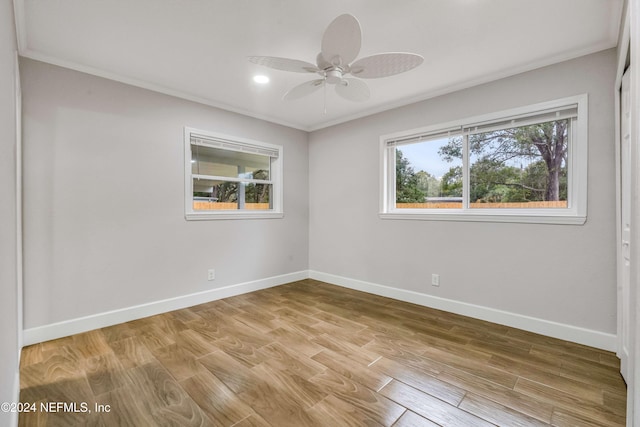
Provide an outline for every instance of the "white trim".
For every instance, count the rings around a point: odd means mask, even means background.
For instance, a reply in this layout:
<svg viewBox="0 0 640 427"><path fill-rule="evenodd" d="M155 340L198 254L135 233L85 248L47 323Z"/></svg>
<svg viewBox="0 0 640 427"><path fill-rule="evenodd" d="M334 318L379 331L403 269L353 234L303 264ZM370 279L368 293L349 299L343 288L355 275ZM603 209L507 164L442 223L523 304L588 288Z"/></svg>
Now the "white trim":
<svg viewBox="0 0 640 427"><path fill-rule="evenodd" d="M20 56L29 58L138 87L160 93L218 108L266 121L309 132L315 131L419 102L520 74L540 68L571 60L612 48L617 46L617 38L612 35L609 40L605 40L598 44L579 49L562 52L551 57L542 58L508 68L490 72L476 78L434 89L430 91L416 95L411 95L395 101L350 114L342 115L337 118L323 122L307 124L290 122L267 114L259 113L188 93L183 91L166 87L146 81L103 70L45 54L29 48L27 41L27 26L25 22L24 0L13 0L18 44Z"/></svg>
<svg viewBox="0 0 640 427"><path fill-rule="evenodd" d="M617 87L614 93L615 139L615 194L616 198L615 202L616 222L616 273L617 309L617 323L618 345L616 352L617 356L621 358L623 346L622 333L623 324L622 309L624 302L622 298L623 274L624 262L623 264L622 243L622 190L621 181L622 179L621 166L622 157L621 152L621 131L620 127L621 113L621 97L620 93L621 87Z"/></svg>
<svg viewBox="0 0 640 427"><path fill-rule="evenodd" d="M616 74L616 81L614 85L614 102L615 138L615 164L616 206L616 256L617 284L617 304L618 312L617 319L618 341L617 356L621 357L623 345L622 340L622 293L622 275L623 267L621 245L622 226L621 222L622 218L621 173L621 131L620 127L621 119L621 97L620 93L622 85L622 76L624 73L626 58L629 48L629 28L627 16L628 10L623 17L623 27L621 33L620 43L621 45L618 50L618 62Z"/></svg>
<svg viewBox="0 0 640 427"><path fill-rule="evenodd" d="M188 213L185 214L185 219L189 221L212 220L224 220L245 219L243 220L252 219L276 219L283 218L284 214L281 212L261 211L257 210L253 211L249 210L245 211L225 211L227 210L218 212L208 211Z"/></svg>
<svg viewBox="0 0 640 427"><path fill-rule="evenodd" d="M308 127L297 123L290 122L265 114L259 113L207 98L191 94L181 90L175 89L158 84L130 77L117 73L100 69L75 62L40 53L34 50L26 48L19 48L20 56L99 77L162 94L216 108L265 121L308 132L312 130ZM21 40L23 32L18 32L19 40ZM16 0L17 3L22 3L22 0Z"/></svg>
<svg viewBox="0 0 640 427"><path fill-rule="evenodd" d="M349 115L344 115L339 118L310 126L304 129L311 132L387 111L427 100L478 86L525 73L536 69L554 65L563 62L571 60L612 48L616 47L616 41L600 44L574 52L567 52L542 60L533 61L530 63L484 75L475 79L468 80L443 87L415 96L408 97L363 111Z"/></svg>
<svg viewBox="0 0 640 427"><path fill-rule="evenodd" d="M192 129L190 135L192 145L235 152L262 156L267 157L277 157L279 154L279 147L272 144L264 143L257 143L257 141L249 140L241 141L235 137L226 136L223 138L216 134L209 133L206 135L198 135L197 130Z"/></svg>
<svg viewBox="0 0 640 427"><path fill-rule="evenodd" d="M629 24L631 47L630 55L631 61L630 79L631 125L632 178L631 189L632 204L631 208L633 225L631 239L631 281L630 296L632 300L631 305L629 325L630 337L630 350L629 379L627 385L627 426L640 426L640 283L640 254L636 249L640 248L640 230L637 226L640 222L640 203L638 199L640 191L640 182L638 168L640 161L640 50L640 0L628 0Z"/></svg>
<svg viewBox="0 0 640 427"><path fill-rule="evenodd" d="M617 339L616 335L560 323L496 309L453 300L416 292L382 285L311 270L308 274L310 278L332 284L369 293L462 315L524 330L609 351L615 351Z"/></svg>
<svg viewBox="0 0 640 427"><path fill-rule="evenodd" d="M23 344L23 250L22 227L22 119L21 115L22 103L18 53L16 50L14 60L15 121L15 181L16 235L16 318L17 362L15 366L15 373L14 377L12 402L19 402L20 390L20 370L21 352ZM9 417L9 426L18 426L18 419L19 413L13 412Z"/></svg>
<svg viewBox="0 0 640 427"><path fill-rule="evenodd" d="M17 370L14 377L13 392L12 402L20 402L20 385L19 364ZM19 419L19 414L17 411L10 414L9 419L9 425L17 427Z"/></svg>
<svg viewBox="0 0 640 427"><path fill-rule="evenodd" d="M531 215L532 209L527 210L526 214L513 210L501 209L501 214L496 214L496 209L475 209L467 211L440 209L433 213L426 213L421 210L404 209L386 213L380 213L378 217L382 219L401 220L430 220L453 221L476 222L530 223L545 224L576 225L583 225L586 221L586 216L574 215L565 215L557 213L545 214L549 210L543 209L535 212L539 215Z"/></svg>
<svg viewBox="0 0 640 427"><path fill-rule="evenodd" d="M575 59L615 47L616 42L607 42L571 53L563 54L493 73L489 73L481 77L435 89L417 96L410 96L382 105L351 114L344 115L332 120L311 124L294 123L267 114L259 113L188 93L183 91L167 87L161 85L88 66L71 61L44 54L26 47L26 31L22 31L23 25L19 25L18 38L20 49L20 56L92 75L159 93L217 108L307 132L312 132L365 117L391 110L441 96L513 76L540 68ZM13 0L22 6L23 0Z"/></svg>
<svg viewBox="0 0 640 427"><path fill-rule="evenodd" d="M305 270L287 274L163 300L69 320L25 330L24 336L25 346L95 329L184 308L208 302L310 278L335 285L466 316L528 331L609 351L615 351L617 340L615 335L496 309L387 286L312 270Z"/></svg>
<svg viewBox="0 0 640 427"><path fill-rule="evenodd" d="M197 174L191 174L192 178L201 179L203 180L222 181L239 183L256 184L265 184L270 185L274 183L270 180L266 180L246 178L241 178L222 176L217 176Z"/></svg>
<svg viewBox="0 0 640 427"><path fill-rule="evenodd" d="M398 132L380 136L380 206L379 215L380 219L500 222L581 225L587 220L588 141L588 93L564 98L456 120ZM577 122L570 127L571 136L567 166L569 171L568 208L546 209L527 208L517 209L485 209L469 207L469 179L467 154L463 156L463 207L459 209L395 209L395 160L391 158L395 146L389 146L388 142L410 138L416 135L426 135L460 127L466 129L470 123L488 123L500 121L513 117L527 117L542 111L556 110L577 104L578 117ZM468 153L468 144L465 140L464 153Z"/></svg>
<svg viewBox="0 0 640 427"><path fill-rule="evenodd" d="M42 326L26 329L24 333L24 344L29 345L113 325L192 306L216 300L272 287L301 280L308 278L308 272L306 270L257 280L205 291L152 302L64 321Z"/></svg>
<svg viewBox="0 0 640 427"><path fill-rule="evenodd" d="M189 221L194 220L218 220L241 219L275 219L284 217L283 208L284 188L283 165L284 150L283 146L242 137L232 136L220 133L184 127L184 138L185 212L185 219ZM272 210L232 210L210 211L193 211L193 193L192 188L194 175L191 170L191 152L192 140L193 136L202 138L229 141L240 145L244 144L257 147L263 147L278 152L278 157L271 157L270 183L272 187L271 197L272 201ZM258 180L249 180L243 179L238 182L261 182ZM235 181L233 178L223 178L229 181Z"/></svg>
<svg viewBox="0 0 640 427"><path fill-rule="evenodd" d="M16 32L16 40L18 49L18 53L21 55L26 48L27 43L26 24L25 20L24 1L22 0L13 0L14 19L14 23Z"/></svg>
<svg viewBox="0 0 640 427"><path fill-rule="evenodd" d="M579 94L581 95L572 96L539 103L522 106L488 113L470 117L466 117L442 123L438 123L416 128L405 130L395 132L381 136L380 139L385 141L392 140L404 139L412 135L418 135L427 134L459 127L468 127L469 123L483 123L495 121L512 117L534 115L537 111L554 110L563 107L578 104L578 116L584 115L585 111L581 109L583 103L588 102L588 94Z"/></svg>
<svg viewBox="0 0 640 427"><path fill-rule="evenodd" d="M622 212L621 181L622 177L621 172L621 130L620 126L621 122L621 97L622 79L624 74L627 55L630 48L630 35L629 10L628 3L625 1L625 7L622 14L622 19L618 45L618 52L616 78L613 90L614 92L615 154L616 218L616 264L617 278L616 282L617 294L617 322L618 344L616 352L617 356L621 358L623 345L622 340L622 310L623 302L621 289L622 291L623 264L622 257Z"/></svg>
<svg viewBox="0 0 640 427"><path fill-rule="evenodd" d="M15 82L16 145L16 173L15 177L16 181L16 277L17 336L18 350L19 354L22 347L23 333L23 231L22 208L23 202L22 179L22 98L18 52L15 52L14 66Z"/></svg>

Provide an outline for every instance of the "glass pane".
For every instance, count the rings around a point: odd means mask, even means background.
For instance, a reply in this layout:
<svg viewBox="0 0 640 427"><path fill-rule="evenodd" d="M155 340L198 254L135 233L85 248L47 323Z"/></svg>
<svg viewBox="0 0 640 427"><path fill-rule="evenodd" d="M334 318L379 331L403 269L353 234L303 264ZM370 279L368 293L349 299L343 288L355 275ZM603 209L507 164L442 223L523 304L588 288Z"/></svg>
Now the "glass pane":
<svg viewBox="0 0 640 427"><path fill-rule="evenodd" d="M194 211L209 210L238 210L238 183L232 182L217 181L201 179L193 179L193 207Z"/></svg>
<svg viewBox="0 0 640 427"><path fill-rule="evenodd" d="M240 209L255 210L268 210L272 208L271 204L272 184L252 184L210 180L202 179L193 179L193 207L194 211L210 210L236 210ZM239 204L239 200L244 200L244 204Z"/></svg>
<svg viewBox="0 0 640 427"><path fill-rule="evenodd" d="M476 134L469 137L470 151L470 208L567 208L567 162L569 134L569 120L555 121Z"/></svg>
<svg viewBox="0 0 640 427"><path fill-rule="evenodd" d="M462 209L462 137L458 137L443 138L404 145L396 148L396 208L425 209Z"/></svg>
<svg viewBox="0 0 640 427"><path fill-rule="evenodd" d="M244 208L248 210L266 210L271 209L271 196L272 184L244 184L245 200L245 204Z"/></svg>
<svg viewBox="0 0 640 427"><path fill-rule="evenodd" d="M196 145L191 145L191 153L192 157L191 161L193 174L226 177L268 180L270 179L270 157L254 154Z"/></svg>

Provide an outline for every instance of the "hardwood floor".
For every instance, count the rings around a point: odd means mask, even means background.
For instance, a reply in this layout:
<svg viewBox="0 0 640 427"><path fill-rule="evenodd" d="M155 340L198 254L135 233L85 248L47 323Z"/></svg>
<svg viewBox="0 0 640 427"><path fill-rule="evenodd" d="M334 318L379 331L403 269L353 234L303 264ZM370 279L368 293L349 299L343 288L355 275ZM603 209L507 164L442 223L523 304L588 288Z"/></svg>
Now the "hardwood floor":
<svg viewBox="0 0 640 427"><path fill-rule="evenodd" d="M36 405L36 412L20 413L20 426L298 426L513 426L624 426L625 420L626 389L619 373L618 359L612 353L535 334L309 280L297 282L23 348L21 371L21 402ZM55 402L76 403L76 412L66 410ZM44 412L40 406L47 403L59 412Z"/></svg>

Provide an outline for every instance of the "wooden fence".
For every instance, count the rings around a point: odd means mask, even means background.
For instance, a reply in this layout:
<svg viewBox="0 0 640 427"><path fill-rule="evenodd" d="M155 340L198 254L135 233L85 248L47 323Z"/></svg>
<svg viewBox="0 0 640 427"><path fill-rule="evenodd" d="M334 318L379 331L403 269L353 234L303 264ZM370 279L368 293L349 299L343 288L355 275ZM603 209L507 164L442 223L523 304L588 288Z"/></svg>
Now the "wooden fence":
<svg viewBox="0 0 640 427"><path fill-rule="evenodd" d="M534 208L567 208L567 201L535 201L533 202L511 203L484 203L478 202L470 203L470 208L494 208L511 209ZM396 203L396 209L462 209L462 202L430 202L428 203ZM192 203L194 211L207 210L238 210L237 203L231 202L209 202L197 201ZM245 209L250 210L270 210L269 203L245 203Z"/></svg>
<svg viewBox="0 0 640 427"><path fill-rule="evenodd" d="M487 209L496 208L508 209L537 208L567 208L567 201L531 201L533 202L509 203L490 203L476 202L470 203L470 208L483 208ZM462 202L434 202L432 203L396 203L396 209L462 209Z"/></svg>
<svg viewBox="0 0 640 427"><path fill-rule="evenodd" d="M234 202L210 202L197 201L193 202L193 211L208 210L238 210L238 204ZM269 210L270 208L269 203L245 203L245 210Z"/></svg>

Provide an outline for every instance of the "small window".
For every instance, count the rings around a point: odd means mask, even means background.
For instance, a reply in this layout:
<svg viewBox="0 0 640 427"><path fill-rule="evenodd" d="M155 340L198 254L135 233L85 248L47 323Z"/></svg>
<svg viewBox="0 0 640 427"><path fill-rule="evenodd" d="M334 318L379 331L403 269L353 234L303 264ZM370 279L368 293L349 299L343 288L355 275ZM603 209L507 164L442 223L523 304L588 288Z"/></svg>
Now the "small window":
<svg viewBox="0 0 640 427"><path fill-rule="evenodd" d="M381 218L559 223L580 224L586 222L587 136L587 95L565 99L382 137L382 175Z"/></svg>
<svg viewBox="0 0 640 427"><path fill-rule="evenodd" d="M197 130L185 127L185 211L187 220L200 219L267 218L282 217L282 147L276 145Z"/></svg>

